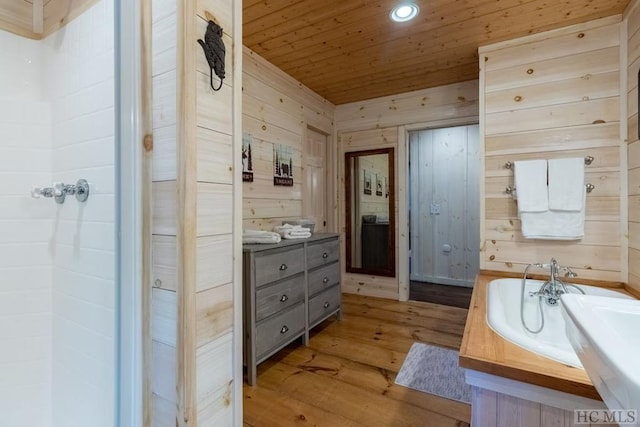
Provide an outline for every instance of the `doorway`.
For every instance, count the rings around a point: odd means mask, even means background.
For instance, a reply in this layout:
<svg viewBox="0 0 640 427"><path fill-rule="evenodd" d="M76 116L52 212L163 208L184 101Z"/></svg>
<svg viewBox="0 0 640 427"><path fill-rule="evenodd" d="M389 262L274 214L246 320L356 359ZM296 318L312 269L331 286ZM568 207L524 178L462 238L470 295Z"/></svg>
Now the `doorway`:
<svg viewBox="0 0 640 427"><path fill-rule="evenodd" d="M304 168L303 201L303 217L315 220L314 232L324 232L327 230L326 193L326 168L327 146L327 135L308 127L306 133L303 164Z"/></svg>
<svg viewBox="0 0 640 427"><path fill-rule="evenodd" d="M479 125L452 127L409 132L409 172L410 294L415 294L415 288L433 284L428 292L435 295L450 294L444 286L472 287L479 268L480 201L479 196ZM453 291L466 295L471 292L449 288Z"/></svg>

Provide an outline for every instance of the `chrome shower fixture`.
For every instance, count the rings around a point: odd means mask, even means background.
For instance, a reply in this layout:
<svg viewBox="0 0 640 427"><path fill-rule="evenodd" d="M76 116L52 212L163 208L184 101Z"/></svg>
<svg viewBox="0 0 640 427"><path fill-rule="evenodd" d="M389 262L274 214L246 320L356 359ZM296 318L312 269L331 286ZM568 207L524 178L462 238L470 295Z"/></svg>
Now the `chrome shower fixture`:
<svg viewBox="0 0 640 427"><path fill-rule="evenodd" d="M79 179L75 185L72 184L66 185L62 182L54 183L53 187L33 187L30 195L34 198L40 198L42 197L49 198L53 197L58 204L63 204L67 195L74 195L79 202L85 202L89 196L89 183L84 179Z"/></svg>

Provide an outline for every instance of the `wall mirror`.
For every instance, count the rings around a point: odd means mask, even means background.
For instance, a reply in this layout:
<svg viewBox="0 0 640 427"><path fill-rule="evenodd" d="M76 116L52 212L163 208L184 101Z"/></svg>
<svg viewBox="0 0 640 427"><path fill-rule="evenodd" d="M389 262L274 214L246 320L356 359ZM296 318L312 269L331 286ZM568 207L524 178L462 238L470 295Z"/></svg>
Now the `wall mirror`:
<svg viewBox="0 0 640 427"><path fill-rule="evenodd" d="M346 247L346 272L395 277L395 213L394 148L380 149L345 153Z"/></svg>

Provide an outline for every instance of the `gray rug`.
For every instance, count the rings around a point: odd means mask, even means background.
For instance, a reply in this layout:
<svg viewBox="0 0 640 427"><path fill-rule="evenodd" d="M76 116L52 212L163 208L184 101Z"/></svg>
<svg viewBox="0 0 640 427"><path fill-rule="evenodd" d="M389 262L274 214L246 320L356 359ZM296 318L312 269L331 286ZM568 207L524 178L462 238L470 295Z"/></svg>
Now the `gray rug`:
<svg viewBox="0 0 640 427"><path fill-rule="evenodd" d="M436 395L465 403L471 403L471 391L464 378L464 369L459 367L457 351L420 343L414 343L406 357L396 378L395 383L415 390Z"/></svg>

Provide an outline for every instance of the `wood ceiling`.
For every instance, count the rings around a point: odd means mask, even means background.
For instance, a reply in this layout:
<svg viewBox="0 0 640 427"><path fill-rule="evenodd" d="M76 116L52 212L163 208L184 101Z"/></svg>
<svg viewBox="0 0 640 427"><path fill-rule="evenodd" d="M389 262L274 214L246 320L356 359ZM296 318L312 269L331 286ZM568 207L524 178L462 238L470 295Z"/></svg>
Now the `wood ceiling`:
<svg viewBox="0 0 640 427"><path fill-rule="evenodd" d="M417 18L407 23L392 23L388 17L390 9L402 0L243 0L243 44L336 105L475 79L479 75L477 50L480 46L621 13L630 0L415 0L421 11Z"/></svg>

